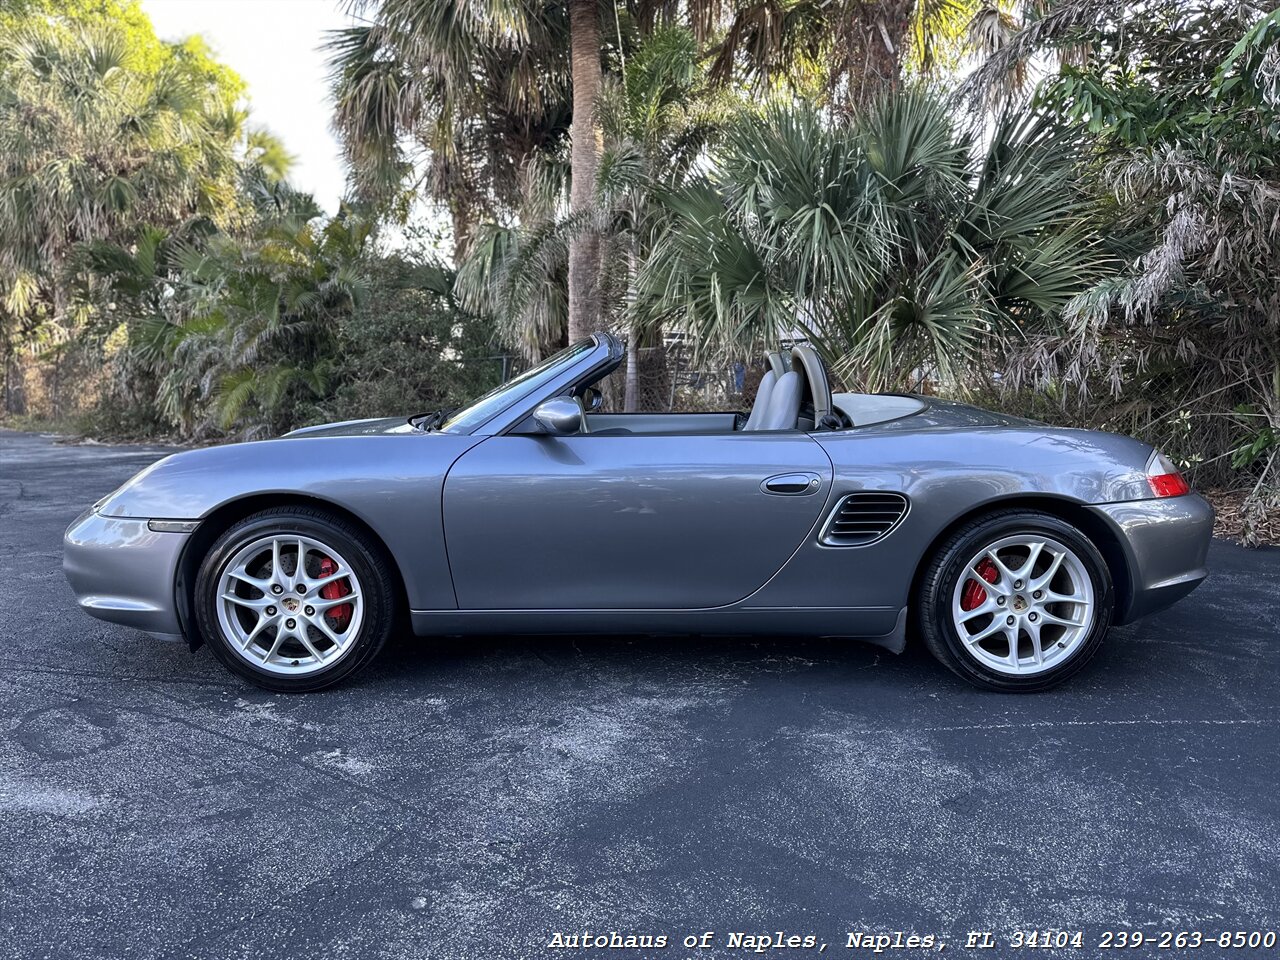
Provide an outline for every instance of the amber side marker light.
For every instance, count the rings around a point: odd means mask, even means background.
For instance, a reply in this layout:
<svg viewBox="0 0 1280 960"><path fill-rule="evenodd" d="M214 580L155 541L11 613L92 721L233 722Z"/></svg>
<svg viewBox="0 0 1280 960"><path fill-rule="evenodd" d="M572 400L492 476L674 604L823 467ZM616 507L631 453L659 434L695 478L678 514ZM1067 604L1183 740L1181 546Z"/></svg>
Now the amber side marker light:
<svg viewBox="0 0 1280 960"><path fill-rule="evenodd" d="M1165 455L1157 451L1152 456L1148 463L1147 470L1148 483L1156 497L1163 498L1182 496L1189 493L1191 489L1189 484L1176 467Z"/></svg>

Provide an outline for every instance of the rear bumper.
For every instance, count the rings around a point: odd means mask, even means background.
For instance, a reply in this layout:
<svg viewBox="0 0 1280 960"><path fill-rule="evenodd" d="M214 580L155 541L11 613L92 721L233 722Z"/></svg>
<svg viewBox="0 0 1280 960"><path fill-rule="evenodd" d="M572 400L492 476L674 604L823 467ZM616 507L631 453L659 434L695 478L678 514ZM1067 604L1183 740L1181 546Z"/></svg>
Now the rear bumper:
<svg viewBox="0 0 1280 960"><path fill-rule="evenodd" d="M1128 568L1131 590L1116 611L1115 623L1126 623L1167 607L1188 594L1208 575L1206 560L1212 534L1214 513L1212 507L1197 494L1176 497L1096 505L1091 507L1116 533Z"/></svg>
<svg viewBox="0 0 1280 960"><path fill-rule="evenodd" d="M64 537L63 570L82 610L95 618L163 635L180 635L182 630L176 608L174 590L178 565L189 534L150 531L147 519L104 517L90 510L81 515L68 529Z"/></svg>

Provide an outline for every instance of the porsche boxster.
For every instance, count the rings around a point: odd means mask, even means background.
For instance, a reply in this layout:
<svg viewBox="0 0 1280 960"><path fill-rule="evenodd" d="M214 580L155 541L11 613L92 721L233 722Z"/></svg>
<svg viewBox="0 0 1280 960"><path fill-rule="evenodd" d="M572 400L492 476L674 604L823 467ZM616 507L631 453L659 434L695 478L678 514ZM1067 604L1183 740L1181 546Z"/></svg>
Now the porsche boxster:
<svg viewBox="0 0 1280 960"><path fill-rule="evenodd" d="M64 568L79 604L91 616L208 646L230 671L277 691L313 691L349 677L371 661L400 623L424 637L485 633L694 634L850 637L898 652L915 636L949 669L979 686L1004 691L1042 690L1080 671L1111 628L1159 610L1189 593L1205 576L1213 513L1164 455L1134 438L1056 427L921 395L832 393L823 363L808 344L771 354L751 410L716 413L618 413L605 411L600 387L625 357L617 338L602 332L567 348L461 409L402 419L363 420L303 428L276 439L184 451L156 462L87 510L66 532Z"/></svg>

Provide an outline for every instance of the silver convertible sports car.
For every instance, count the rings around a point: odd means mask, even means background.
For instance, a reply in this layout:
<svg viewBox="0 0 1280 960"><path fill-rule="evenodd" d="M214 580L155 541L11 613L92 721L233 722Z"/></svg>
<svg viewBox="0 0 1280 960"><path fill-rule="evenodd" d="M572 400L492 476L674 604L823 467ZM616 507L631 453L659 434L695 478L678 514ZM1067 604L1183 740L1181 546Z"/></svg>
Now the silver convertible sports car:
<svg viewBox="0 0 1280 960"><path fill-rule="evenodd" d="M208 644L228 668L258 685L280 691L316 690L352 675L375 657L399 622L423 636L486 633L754 634L859 638L897 652L915 635L949 668L976 685L1009 692L1045 689L1080 670L1111 627L1159 610L1189 593L1204 577L1213 512L1160 453L1128 437L1044 425L927 397L832 393L822 363L805 344L773 355L750 413L603 413L599 385L624 359L619 341L603 333L578 342L460 410L404 420L364 420L301 429L278 439L181 452L153 464L83 514L66 532L64 569L82 608L97 618Z"/></svg>

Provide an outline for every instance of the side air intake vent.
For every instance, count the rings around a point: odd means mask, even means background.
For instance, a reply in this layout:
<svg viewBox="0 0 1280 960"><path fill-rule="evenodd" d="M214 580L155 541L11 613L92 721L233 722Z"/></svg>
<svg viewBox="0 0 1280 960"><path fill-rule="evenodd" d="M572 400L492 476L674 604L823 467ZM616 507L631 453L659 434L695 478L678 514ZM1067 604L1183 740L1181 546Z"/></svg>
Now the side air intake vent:
<svg viewBox="0 0 1280 960"><path fill-rule="evenodd" d="M834 546L865 546L883 539L898 526L908 512L909 502L904 495L896 493L867 491L850 494L841 499L824 528L820 539L823 543Z"/></svg>

